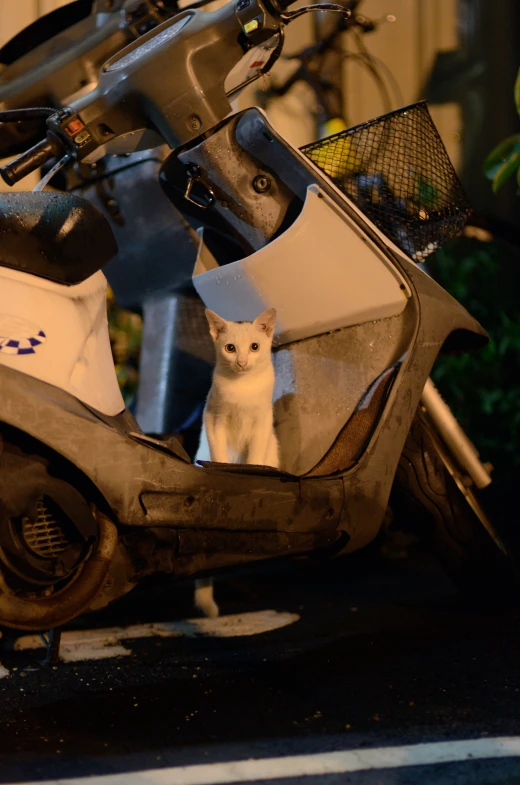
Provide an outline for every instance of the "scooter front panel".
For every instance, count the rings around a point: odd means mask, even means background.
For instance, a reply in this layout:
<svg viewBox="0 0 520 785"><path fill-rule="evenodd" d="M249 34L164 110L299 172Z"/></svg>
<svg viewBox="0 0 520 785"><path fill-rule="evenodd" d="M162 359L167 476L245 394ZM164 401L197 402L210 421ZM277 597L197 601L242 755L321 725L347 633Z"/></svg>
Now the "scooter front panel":
<svg viewBox="0 0 520 785"><path fill-rule="evenodd" d="M218 267L212 259L211 266L204 264L205 257L199 252L193 280L196 289L206 305L226 319L234 321L253 320L258 313L271 306L278 310L274 344L279 345L315 336L333 330L397 315L405 309L410 290L404 280L349 219L317 186L311 184L308 188L303 210L288 229L256 252L242 259Z"/></svg>

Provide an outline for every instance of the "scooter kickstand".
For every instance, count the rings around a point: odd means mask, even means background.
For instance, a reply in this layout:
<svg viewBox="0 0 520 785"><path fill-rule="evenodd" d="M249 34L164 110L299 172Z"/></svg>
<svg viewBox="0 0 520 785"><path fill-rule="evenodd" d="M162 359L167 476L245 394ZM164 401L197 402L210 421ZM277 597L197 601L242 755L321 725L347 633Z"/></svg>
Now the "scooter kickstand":
<svg viewBox="0 0 520 785"><path fill-rule="evenodd" d="M47 633L40 633L40 636L46 648L46 653L44 658L41 662L41 666L53 666L57 664L59 660L59 655L62 631L60 627L50 629Z"/></svg>

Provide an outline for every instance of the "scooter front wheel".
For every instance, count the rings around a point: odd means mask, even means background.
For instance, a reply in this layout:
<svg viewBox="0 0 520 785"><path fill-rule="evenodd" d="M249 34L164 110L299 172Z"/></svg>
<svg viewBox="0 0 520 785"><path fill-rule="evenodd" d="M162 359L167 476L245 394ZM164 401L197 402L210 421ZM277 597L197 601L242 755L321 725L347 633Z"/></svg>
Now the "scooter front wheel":
<svg viewBox="0 0 520 785"><path fill-rule="evenodd" d="M425 536L448 575L462 592L483 598L491 598L500 595L501 600L514 597L519 585L519 575L507 546L486 512L477 493L469 483L437 431L426 410L420 404L413 422L398 466L390 503L397 517L404 515L414 530Z"/></svg>

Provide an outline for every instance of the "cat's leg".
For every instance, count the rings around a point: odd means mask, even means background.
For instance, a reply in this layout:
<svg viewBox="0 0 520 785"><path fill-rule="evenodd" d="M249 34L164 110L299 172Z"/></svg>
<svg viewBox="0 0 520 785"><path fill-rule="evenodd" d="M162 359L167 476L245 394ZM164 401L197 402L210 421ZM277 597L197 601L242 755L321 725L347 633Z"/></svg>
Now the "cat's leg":
<svg viewBox="0 0 520 785"><path fill-rule="evenodd" d="M227 437L224 421L211 413L206 411L204 414L204 430L209 448L209 454L211 461L226 463L229 462L227 446ZM214 595L213 582L211 578L204 578L195 581L194 605L205 615L210 618L215 618L219 616L219 609L214 599Z"/></svg>
<svg viewBox="0 0 520 785"><path fill-rule="evenodd" d="M272 432L269 439L264 463L266 466L270 466L274 468L280 468L280 463L279 448L278 441L274 432Z"/></svg>
<svg viewBox="0 0 520 785"><path fill-rule="evenodd" d="M204 424L210 451L211 460L216 462L229 463L229 458L227 446L227 434L224 419L208 412L204 416Z"/></svg>
<svg viewBox="0 0 520 785"><path fill-rule="evenodd" d="M199 443L196 454L194 458L194 463L197 463L199 461L211 461L211 457L210 450L205 428L203 425L200 436Z"/></svg>
<svg viewBox="0 0 520 785"><path fill-rule="evenodd" d="M195 585L194 604L206 617L215 618L219 616L219 609L214 599L214 595L213 582L211 578L204 578L195 580Z"/></svg>
<svg viewBox="0 0 520 785"><path fill-rule="evenodd" d="M272 434L272 415L254 421L252 431L249 442L248 451L248 457L247 461L249 464L264 465L268 448L270 437Z"/></svg>

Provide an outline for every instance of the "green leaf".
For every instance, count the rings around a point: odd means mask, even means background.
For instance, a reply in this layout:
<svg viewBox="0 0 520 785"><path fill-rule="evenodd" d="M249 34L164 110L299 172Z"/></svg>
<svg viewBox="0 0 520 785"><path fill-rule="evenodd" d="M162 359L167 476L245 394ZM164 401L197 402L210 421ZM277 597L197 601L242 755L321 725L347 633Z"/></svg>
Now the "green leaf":
<svg viewBox="0 0 520 785"><path fill-rule="evenodd" d="M484 164L484 173L493 183L493 191L496 192L506 180L509 177L517 170L520 165L520 133L508 138L499 144L488 156Z"/></svg>
<svg viewBox="0 0 520 785"><path fill-rule="evenodd" d="M503 140L490 152L485 160L484 165L485 172L491 179L494 175L493 169L500 166L506 158L515 153L520 151L520 134L515 134Z"/></svg>
<svg viewBox="0 0 520 785"><path fill-rule="evenodd" d="M497 172L493 180L492 189L495 194L503 184L520 166L520 151L511 157Z"/></svg>
<svg viewBox="0 0 520 785"><path fill-rule="evenodd" d="M517 111L520 117L520 69L519 69L516 80L515 84L514 93L515 100Z"/></svg>
<svg viewBox="0 0 520 785"><path fill-rule="evenodd" d="M432 183L418 175L419 196L419 200L421 204L431 207L431 206L435 205L438 199L438 191Z"/></svg>
<svg viewBox="0 0 520 785"><path fill-rule="evenodd" d="M494 185L495 192L505 178L501 173L504 168L508 169L511 159L520 154L520 133L507 138L497 145L488 156L484 163L484 172L487 178L493 181ZM517 164L512 170L507 173L506 177L510 175L516 168ZM501 175L500 179L500 183L496 185L497 176Z"/></svg>

